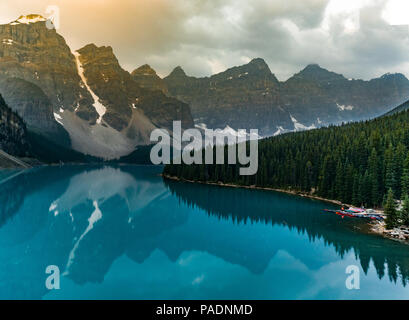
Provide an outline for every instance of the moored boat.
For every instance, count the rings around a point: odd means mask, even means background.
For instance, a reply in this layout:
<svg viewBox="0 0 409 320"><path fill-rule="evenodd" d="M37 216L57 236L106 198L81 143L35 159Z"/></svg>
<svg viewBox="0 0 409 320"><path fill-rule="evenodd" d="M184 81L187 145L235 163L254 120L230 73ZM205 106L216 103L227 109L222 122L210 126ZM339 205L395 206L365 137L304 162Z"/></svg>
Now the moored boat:
<svg viewBox="0 0 409 320"><path fill-rule="evenodd" d="M342 218L346 217L357 218L361 218L374 220L383 221L385 218L383 214L372 209L367 209L351 207L347 209L346 210L343 206L340 210L332 210L326 209L323 211L330 212L331 212L341 216Z"/></svg>

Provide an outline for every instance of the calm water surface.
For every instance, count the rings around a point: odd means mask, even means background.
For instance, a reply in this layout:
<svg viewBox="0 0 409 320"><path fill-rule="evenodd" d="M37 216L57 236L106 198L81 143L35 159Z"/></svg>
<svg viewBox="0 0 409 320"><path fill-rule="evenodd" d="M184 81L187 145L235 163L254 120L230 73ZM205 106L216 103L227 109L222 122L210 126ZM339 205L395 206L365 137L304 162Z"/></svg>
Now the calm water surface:
<svg viewBox="0 0 409 320"><path fill-rule="evenodd" d="M361 221L345 219L321 212L329 205L321 202L265 191L234 189L165 181L159 175L161 168L137 166L105 167L90 166L39 167L20 174L2 172L0 176L0 299L292 299L409 299L409 289L406 283L409 279L409 246L361 232L365 226ZM48 290L45 285L47 275L44 270L50 265L57 265L61 272L60 290ZM360 290L348 290L345 285L347 275L345 271L348 265L357 265L360 271Z"/></svg>

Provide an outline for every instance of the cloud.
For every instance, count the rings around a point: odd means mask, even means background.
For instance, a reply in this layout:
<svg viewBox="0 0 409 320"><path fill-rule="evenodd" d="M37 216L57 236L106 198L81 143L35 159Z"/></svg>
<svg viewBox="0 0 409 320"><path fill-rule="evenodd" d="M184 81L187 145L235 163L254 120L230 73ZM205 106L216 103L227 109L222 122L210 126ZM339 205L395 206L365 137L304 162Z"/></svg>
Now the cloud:
<svg viewBox="0 0 409 320"><path fill-rule="evenodd" d="M167 75L176 65L181 65L188 74L199 76L209 75L235 65L243 64L255 57L263 57L278 78L284 80L310 63L317 63L326 68L343 74L347 77L368 79L389 72L401 72L409 76L409 27L390 26L387 20L402 21L402 17L397 12L397 0L236 0L141 0L55 0L53 4L46 0L31 1L27 0L17 0L0 4L0 22L6 23L25 13L45 13L48 4L59 5L61 27L59 31L67 40L73 50L92 42L98 45L111 45L123 67L129 70L148 62L162 75Z"/></svg>

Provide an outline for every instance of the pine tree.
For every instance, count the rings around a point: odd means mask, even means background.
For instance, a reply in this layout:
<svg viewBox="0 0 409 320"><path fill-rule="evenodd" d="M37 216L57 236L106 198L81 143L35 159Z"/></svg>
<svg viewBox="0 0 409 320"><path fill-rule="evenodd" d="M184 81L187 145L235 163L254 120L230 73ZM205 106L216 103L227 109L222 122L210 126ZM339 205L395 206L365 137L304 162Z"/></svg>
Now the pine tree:
<svg viewBox="0 0 409 320"><path fill-rule="evenodd" d="M406 151L406 147L400 142L399 142L395 152L393 163L393 168L395 180L394 183L395 183L394 188L394 195L398 198L396 199L401 199L401 178L403 174L403 166L405 161Z"/></svg>
<svg viewBox="0 0 409 320"><path fill-rule="evenodd" d="M267 186L280 189L286 189L290 188L296 191L314 191L317 195L359 205L364 204L368 206L379 206L387 202L389 188L397 199L404 199L409 193L409 112L403 112L399 114L370 121L330 127L314 130L288 134L260 140L258 148L259 156L258 172L252 176L240 176L239 171L242 164L189 166L184 164L178 165L169 165L164 168L165 173L187 179L213 182L218 181L243 185L252 185ZM215 156L215 147L213 147L213 161Z"/></svg>
<svg viewBox="0 0 409 320"><path fill-rule="evenodd" d="M388 194L386 202L384 209L385 210L385 214L387 217L386 221L386 225L387 229L392 229L398 226L398 213L396 209L396 206L394 198L393 190L390 188L388 192Z"/></svg>
<svg viewBox="0 0 409 320"><path fill-rule="evenodd" d="M352 201L354 205L359 206L361 205L361 196L359 186L359 176L360 175L356 174L354 176Z"/></svg>
<svg viewBox="0 0 409 320"><path fill-rule="evenodd" d="M402 196L403 199L406 195L409 195L409 152L404 162L403 168L403 172L401 180Z"/></svg>
<svg viewBox="0 0 409 320"><path fill-rule="evenodd" d="M376 206L379 205L380 201L379 184L379 169L377 153L375 149L376 148L373 148L371 154L371 155L368 161L370 183L371 185L371 201L372 205Z"/></svg>
<svg viewBox="0 0 409 320"><path fill-rule="evenodd" d="M401 217L403 221L403 223L407 226L409 226L409 195L405 195L403 202L403 208L401 213Z"/></svg>
<svg viewBox="0 0 409 320"><path fill-rule="evenodd" d="M385 178L385 184L386 190L392 189L393 191L396 186L396 179L394 169L394 164L393 157L394 149L391 143L390 145L386 151L385 156L385 169L386 173Z"/></svg>

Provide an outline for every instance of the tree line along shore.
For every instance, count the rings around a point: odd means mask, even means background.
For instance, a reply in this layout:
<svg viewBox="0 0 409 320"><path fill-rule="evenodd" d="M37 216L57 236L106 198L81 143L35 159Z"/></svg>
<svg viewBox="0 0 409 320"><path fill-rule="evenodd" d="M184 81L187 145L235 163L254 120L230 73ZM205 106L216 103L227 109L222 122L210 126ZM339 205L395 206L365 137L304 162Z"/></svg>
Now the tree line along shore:
<svg viewBox="0 0 409 320"><path fill-rule="evenodd" d="M387 217L387 229L394 228L404 225L409 225L409 110L398 114L367 121L353 123L288 134L259 140L258 153L259 166L257 173L251 176L240 176L238 164L220 164L216 165L196 164L171 164L164 167L164 175L191 181L273 189L293 192L342 203L374 208L383 208ZM398 200L402 200L398 211ZM225 146L225 157L228 151Z"/></svg>

